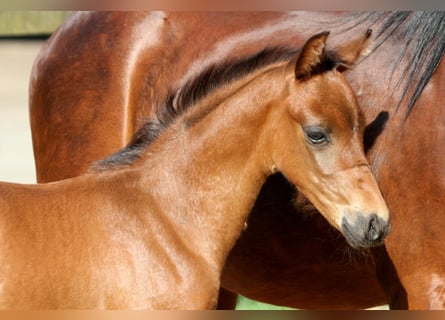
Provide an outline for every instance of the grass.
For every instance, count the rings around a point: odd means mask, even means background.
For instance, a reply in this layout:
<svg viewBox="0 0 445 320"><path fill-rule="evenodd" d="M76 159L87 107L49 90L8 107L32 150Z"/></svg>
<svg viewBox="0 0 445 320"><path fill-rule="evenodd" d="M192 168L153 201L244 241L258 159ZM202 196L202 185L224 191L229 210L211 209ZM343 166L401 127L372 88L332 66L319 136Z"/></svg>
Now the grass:
<svg viewBox="0 0 445 320"><path fill-rule="evenodd" d="M297 310L292 308L280 306L273 305L260 302L250 299L240 295L238 298L237 307L236 305L236 310ZM388 305L382 305L384 306L379 306L368 309L370 310L389 310L389 309Z"/></svg>
<svg viewBox="0 0 445 320"><path fill-rule="evenodd" d="M243 296L239 296L236 308L236 310L294 310L294 309L287 307L278 306L264 303L253 300L250 299Z"/></svg>

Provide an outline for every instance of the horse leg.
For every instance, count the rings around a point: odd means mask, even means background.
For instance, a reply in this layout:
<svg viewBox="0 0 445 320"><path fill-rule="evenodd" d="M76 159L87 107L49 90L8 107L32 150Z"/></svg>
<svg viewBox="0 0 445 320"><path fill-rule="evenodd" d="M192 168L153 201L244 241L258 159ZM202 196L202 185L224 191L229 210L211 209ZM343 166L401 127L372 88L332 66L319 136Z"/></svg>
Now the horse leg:
<svg viewBox="0 0 445 320"><path fill-rule="evenodd" d="M398 277L397 272L391 260L388 255L386 248L384 246L374 249L376 259L374 260L378 261L376 268L376 274L377 278L385 292L388 297L389 308L393 310L404 310L408 309L408 305L407 294Z"/></svg>
<svg viewBox="0 0 445 320"><path fill-rule="evenodd" d="M389 305L391 309L430 310L441 310L445 309L445 272L442 265L445 258L433 253L442 250L430 244L431 248L424 250L421 249L417 252L411 252L406 246L402 246L401 250L390 245L388 250L391 260L385 259L380 260L379 264L386 260L386 263L378 266L378 276L381 283L389 297ZM398 239L394 242L416 242L411 239ZM423 246L423 240L419 240L419 248ZM401 252L409 252L407 255Z"/></svg>

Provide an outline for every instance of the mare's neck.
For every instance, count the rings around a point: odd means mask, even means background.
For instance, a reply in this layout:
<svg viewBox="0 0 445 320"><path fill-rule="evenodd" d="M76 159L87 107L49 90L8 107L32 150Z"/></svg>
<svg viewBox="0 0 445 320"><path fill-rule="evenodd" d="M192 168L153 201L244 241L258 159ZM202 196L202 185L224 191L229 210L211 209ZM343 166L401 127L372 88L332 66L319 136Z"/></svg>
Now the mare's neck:
<svg viewBox="0 0 445 320"><path fill-rule="evenodd" d="M156 185L153 189L153 198L165 207L165 214L183 235L189 234L189 239L197 251L208 255L209 261L215 261L218 267L222 267L224 260L242 231L245 221L266 178L271 172L272 162L267 152L267 124L270 113L270 102L281 94L283 85L273 84L272 77L282 72L281 68L276 68L252 77L246 78L224 89L225 93L218 92L217 96L205 98L199 105L195 106L154 142L143 159L148 162L141 169L148 168L146 184ZM214 98L221 100L224 96L228 97L220 102L216 108L209 109L208 103Z"/></svg>

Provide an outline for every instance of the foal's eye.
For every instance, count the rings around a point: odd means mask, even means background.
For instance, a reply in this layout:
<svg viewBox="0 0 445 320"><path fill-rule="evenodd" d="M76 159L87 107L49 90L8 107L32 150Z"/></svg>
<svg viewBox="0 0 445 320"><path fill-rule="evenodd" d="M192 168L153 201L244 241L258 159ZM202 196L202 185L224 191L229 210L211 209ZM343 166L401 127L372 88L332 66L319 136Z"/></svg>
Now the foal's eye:
<svg viewBox="0 0 445 320"><path fill-rule="evenodd" d="M328 135L324 129L320 127L316 127L313 126L304 128L304 132L305 132L307 140L312 144L315 145L322 145L328 142Z"/></svg>

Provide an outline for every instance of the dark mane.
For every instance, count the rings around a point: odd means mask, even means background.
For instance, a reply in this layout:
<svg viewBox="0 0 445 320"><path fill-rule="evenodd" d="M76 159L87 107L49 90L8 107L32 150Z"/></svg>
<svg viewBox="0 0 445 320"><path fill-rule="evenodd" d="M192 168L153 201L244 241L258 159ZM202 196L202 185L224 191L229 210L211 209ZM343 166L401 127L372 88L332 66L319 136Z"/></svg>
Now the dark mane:
<svg viewBox="0 0 445 320"><path fill-rule="evenodd" d="M397 87L402 89L401 97L397 109L409 91L412 87L413 92L406 107L406 116L408 116L417 100L438 66L444 54L445 48L445 12L395 12L386 18L382 26L377 35L377 39L381 42L387 41L389 37L396 39L405 39L404 43L404 47L394 51L395 57L394 62L394 66L403 66L403 77L397 80ZM405 58L407 62L402 63Z"/></svg>
<svg viewBox="0 0 445 320"><path fill-rule="evenodd" d="M445 53L445 11L433 11L419 12L403 11L401 12L373 12L357 13L341 18L345 19L347 28L343 32L353 29L367 27L373 29L375 43L369 56L373 54L380 46L394 42L393 56L386 61L385 67L392 72L391 76L393 80L397 71L401 71L401 77L395 80L397 85L390 89L400 92L397 110L402 106L402 102L406 97L408 102L404 106L406 118L408 117L420 95L431 78ZM411 89L413 94L407 96Z"/></svg>
<svg viewBox="0 0 445 320"><path fill-rule="evenodd" d="M380 54L379 48L383 45L393 46L392 56L388 55L383 65L378 68L389 72L396 85L387 89L398 93L398 109L402 108L407 118L414 106L439 64L445 53L445 11L401 11L399 12L347 12L329 21L320 19L319 23L327 30L331 30L337 34L345 34L350 33L357 34L357 30L363 31L368 28L373 30L373 44L368 59L373 54Z"/></svg>
<svg viewBox="0 0 445 320"><path fill-rule="evenodd" d="M210 66L195 78L190 80L181 88L176 91L169 94L165 102L162 106L156 108L156 119L149 121L142 126L134 135L131 142L124 148L105 159L94 164L92 169L96 171L104 171L118 166L129 165L139 158L141 154L148 145L158 137L161 132L173 122L176 118L198 102L198 101L212 92L221 86L232 82L260 68L279 62L288 60L295 56L297 52L295 49L283 47L275 47L273 48L267 48L252 56L228 61Z"/></svg>

